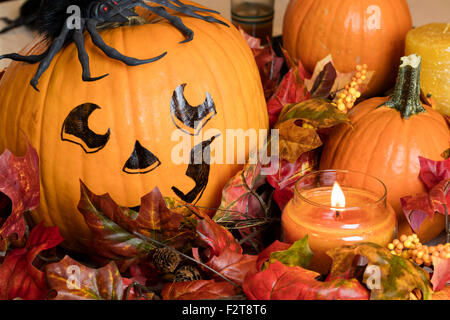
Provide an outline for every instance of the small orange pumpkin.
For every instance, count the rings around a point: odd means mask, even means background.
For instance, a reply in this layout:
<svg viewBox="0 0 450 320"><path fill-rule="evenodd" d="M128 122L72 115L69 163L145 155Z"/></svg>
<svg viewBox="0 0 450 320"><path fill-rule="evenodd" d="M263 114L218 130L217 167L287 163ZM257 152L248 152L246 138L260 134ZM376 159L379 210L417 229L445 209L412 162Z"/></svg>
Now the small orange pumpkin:
<svg viewBox="0 0 450 320"><path fill-rule="evenodd" d="M38 152L40 157L41 191L41 205L34 215L37 221L43 220L48 225L57 225L66 241L65 245L79 250L91 234L76 207L80 198L80 179L96 194L108 193L121 206L134 207L140 205L140 198L157 186L164 195L208 207L219 206L223 186L242 166L238 164L213 164L195 168L185 163L174 163L172 153L180 141L179 137L186 136L191 143L190 153L220 147L221 139L225 145L225 129L268 129L268 118L264 95L258 70L251 51L239 31L228 22L230 28L192 18L179 14L183 21L196 34L191 42L180 44L184 37L176 28L158 17L150 19L146 25L125 26L102 30L101 34L106 43L129 56L140 58L151 57L167 51L167 55L159 61L135 67L130 67L106 57L86 38L86 48L91 59L91 71L93 75L110 73L106 78L95 82L82 82L81 69L74 44L67 45L55 58L40 80L40 94L28 84L38 66L13 61L0 81L0 150L7 148L16 154L25 152L25 135ZM23 54L36 54L45 50L47 42L38 40L24 49ZM217 132L207 136L208 129L217 129L223 137L213 139ZM198 133L203 127L203 138Z"/></svg>
<svg viewBox="0 0 450 320"><path fill-rule="evenodd" d="M401 209L400 198L409 195L427 191L418 176L420 169L419 156L434 160L443 160L441 154L449 147L450 133L447 123L443 116L433 109L420 103L420 57L416 55L402 58L403 63L400 67L396 88L391 98L373 98L362 102L349 112L349 116L353 124L353 128L345 125L338 126L332 133L324 148L320 164L321 169L345 169L363 171L379 178L386 184L388 191L388 200L395 210L399 221L399 234L411 233L411 229L408 224ZM424 243L436 236L444 229L444 215L436 215L432 220L428 218L421 226L418 235Z"/></svg>
<svg viewBox="0 0 450 320"><path fill-rule="evenodd" d="M375 71L365 95L370 96L380 94L394 84L396 71L400 57L404 55L404 45L406 34L412 27L411 15L406 0L309 0L291 0L285 13L283 31L283 42L286 49L293 57L300 60L309 72L313 72L316 63L331 54L337 70L344 73L352 72L358 64L364 63L368 65L368 69Z"/></svg>

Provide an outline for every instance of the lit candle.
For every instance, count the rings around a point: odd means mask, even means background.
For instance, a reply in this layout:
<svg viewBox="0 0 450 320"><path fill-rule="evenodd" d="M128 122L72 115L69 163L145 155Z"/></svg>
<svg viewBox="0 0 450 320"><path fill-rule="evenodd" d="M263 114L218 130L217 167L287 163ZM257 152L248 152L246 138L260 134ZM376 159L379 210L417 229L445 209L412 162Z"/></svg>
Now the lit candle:
<svg viewBox="0 0 450 320"><path fill-rule="evenodd" d="M421 82L421 86L425 94L431 94L436 102L437 109L442 113L450 115L450 23L431 23L412 30L407 34L405 51L407 55L415 53L422 57Z"/></svg>
<svg viewBox="0 0 450 320"><path fill-rule="evenodd" d="M292 243L308 235L310 248L315 253L309 268L323 274L328 273L331 263L331 258L325 253L330 249L359 242L370 242L385 246L394 239L396 228L396 214L386 200L386 188L380 180L362 173L340 170L325 170L306 175L297 182L293 199L286 206L282 215L282 221L284 241Z"/></svg>

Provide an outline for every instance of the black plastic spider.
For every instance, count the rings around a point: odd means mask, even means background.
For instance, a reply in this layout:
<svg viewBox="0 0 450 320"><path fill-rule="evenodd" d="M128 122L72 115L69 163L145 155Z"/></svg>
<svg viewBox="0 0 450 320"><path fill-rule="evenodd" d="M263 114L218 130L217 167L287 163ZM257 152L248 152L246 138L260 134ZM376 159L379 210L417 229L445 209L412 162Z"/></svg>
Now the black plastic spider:
<svg viewBox="0 0 450 320"><path fill-rule="evenodd" d="M142 60L126 56L106 44L97 31L97 27L107 23L117 22L122 23L128 22L128 17L137 16L133 9L137 7L142 7L166 19L184 34L186 39L179 43L184 43L192 40L194 35L193 31L184 25L180 17L171 15L166 8L209 22L221 24L229 27L226 23L211 16L201 15L195 12L219 13L217 11L184 4L178 0L148 0L160 6L150 6L142 0L105 0L101 1L83 0L42 0L38 20L39 30L51 40L51 44L44 53L37 55L24 56L16 53L0 55L0 59L8 58L17 61L21 61L29 63L40 63L36 72L30 83L35 90L39 91L37 87L39 79L49 66L53 58L63 47L67 43L73 41L77 47L79 59L82 66L82 81L94 81L104 78L107 74L96 77L90 77L89 57L85 48L83 32L86 29L90 35L94 45L101 49L108 57L121 61L131 67L156 61L164 57L168 53L166 52L154 58ZM73 18L66 12L71 5L76 5L80 10L80 26L73 27Z"/></svg>

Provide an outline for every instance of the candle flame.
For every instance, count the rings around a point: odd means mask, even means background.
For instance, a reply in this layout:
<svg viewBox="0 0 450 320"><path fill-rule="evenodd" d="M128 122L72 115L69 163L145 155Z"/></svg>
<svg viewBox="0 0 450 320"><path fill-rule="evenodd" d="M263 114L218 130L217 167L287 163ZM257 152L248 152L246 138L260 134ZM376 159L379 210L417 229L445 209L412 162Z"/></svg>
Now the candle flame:
<svg viewBox="0 0 450 320"><path fill-rule="evenodd" d="M331 199L331 203L332 207L337 208L345 208L346 201L345 196L340 186L337 182L335 182L332 189Z"/></svg>

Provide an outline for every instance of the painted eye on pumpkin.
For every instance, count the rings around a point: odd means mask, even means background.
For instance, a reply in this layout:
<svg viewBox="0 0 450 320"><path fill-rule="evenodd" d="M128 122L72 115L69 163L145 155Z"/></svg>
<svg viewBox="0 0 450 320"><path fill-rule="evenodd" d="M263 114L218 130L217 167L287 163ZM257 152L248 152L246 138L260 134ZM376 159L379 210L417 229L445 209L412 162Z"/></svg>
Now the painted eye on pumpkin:
<svg viewBox="0 0 450 320"><path fill-rule="evenodd" d="M63 124L61 134L61 140L70 142L81 146L86 153L96 153L105 147L110 137L110 129L104 134L97 134L90 129L88 125L88 120L90 116L96 109L100 109L99 106L92 103L84 103L73 109L66 118Z"/></svg>
<svg viewBox="0 0 450 320"><path fill-rule="evenodd" d="M123 168L123 172L130 174L143 174L148 173L154 170L161 165L160 161L154 154L144 147L143 147L139 141L136 141L134 149L131 155L125 164Z"/></svg>
<svg viewBox="0 0 450 320"><path fill-rule="evenodd" d="M211 149L210 147L213 142L218 136L213 136L212 138L201 143L197 145L192 149L190 157L190 163L186 172L186 176L190 177L195 183L195 187L187 193L182 192L182 191L175 187L172 187L173 192L181 199L187 203L194 203L198 201L202 196L205 189L208 183L209 176L210 170L210 159Z"/></svg>
<svg viewBox="0 0 450 320"><path fill-rule="evenodd" d="M191 106L185 98L184 91L186 84L182 84L176 88L173 94L170 105L171 116L175 126L182 131L190 135L194 136L199 134L204 126L217 114L215 104L210 94L206 92L206 98L204 102L197 106Z"/></svg>

